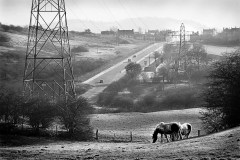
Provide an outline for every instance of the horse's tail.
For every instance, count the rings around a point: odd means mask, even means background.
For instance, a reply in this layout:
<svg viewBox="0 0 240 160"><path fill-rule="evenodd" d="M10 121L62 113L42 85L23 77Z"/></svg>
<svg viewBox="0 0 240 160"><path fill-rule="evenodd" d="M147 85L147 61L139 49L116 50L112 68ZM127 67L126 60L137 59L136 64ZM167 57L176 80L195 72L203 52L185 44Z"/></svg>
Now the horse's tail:
<svg viewBox="0 0 240 160"><path fill-rule="evenodd" d="M189 135L192 129L192 128L191 124L187 124L188 131L188 135Z"/></svg>

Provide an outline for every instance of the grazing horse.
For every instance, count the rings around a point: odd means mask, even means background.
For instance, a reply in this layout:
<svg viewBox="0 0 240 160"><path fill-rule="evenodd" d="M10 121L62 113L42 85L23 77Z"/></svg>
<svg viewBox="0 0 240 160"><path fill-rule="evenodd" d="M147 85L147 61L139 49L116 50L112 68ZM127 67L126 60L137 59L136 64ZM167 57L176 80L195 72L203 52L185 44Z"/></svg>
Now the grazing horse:
<svg viewBox="0 0 240 160"><path fill-rule="evenodd" d="M188 137L192 129L192 127L190 123L186 123L180 124L179 122L180 128L181 132L180 130L181 135L185 137L185 138L189 138Z"/></svg>
<svg viewBox="0 0 240 160"><path fill-rule="evenodd" d="M164 133L166 140L167 138L167 142L169 142L167 135L168 134L169 134L173 137L172 140L174 141L176 136L177 138L179 134L181 138L180 129L180 127L178 123L174 122L168 123L161 122L156 128L154 131L152 138L153 139L153 143L155 143L158 137L157 136L159 132L161 135L161 143L163 139L163 135Z"/></svg>

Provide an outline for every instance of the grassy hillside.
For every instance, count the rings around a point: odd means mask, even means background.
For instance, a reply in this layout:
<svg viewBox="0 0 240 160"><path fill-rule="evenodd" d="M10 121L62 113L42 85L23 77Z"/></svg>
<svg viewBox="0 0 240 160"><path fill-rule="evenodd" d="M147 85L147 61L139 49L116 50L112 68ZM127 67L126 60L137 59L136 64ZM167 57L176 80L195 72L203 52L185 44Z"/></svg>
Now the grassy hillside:
<svg viewBox="0 0 240 160"><path fill-rule="evenodd" d="M193 138L175 142L169 143L162 143L158 142L153 144L149 142L128 142L122 143L110 142L80 142L60 141L56 142L43 140L41 143L24 146L12 147L8 147L0 148L0 157L3 159L33 159L33 157L36 159L154 159L161 159L165 160L169 159L180 160L190 159L203 160L207 160L211 159L218 160L236 160L240 158L240 154L239 150L240 144L240 127L232 129L198 138ZM28 139L28 141L39 142L39 139Z"/></svg>
<svg viewBox="0 0 240 160"><path fill-rule="evenodd" d="M147 42L131 39L128 44L121 44L118 46L115 45L115 37L103 36L95 34L82 35L77 32L70 32L69 36L70 42L70 46L72 50L74 72L75 80L80 82L85 80L116 63L117 62L141 49L148 44ZM0 83L4 85L10 84L13 86L18 86L18 88L21 88L24 65L25 60L25 56L27 48L27 30L28 29L16 26L11 26L0 24L0 72L1 76ZM48 48L42 48L45 54L52 51Z"/></svg>

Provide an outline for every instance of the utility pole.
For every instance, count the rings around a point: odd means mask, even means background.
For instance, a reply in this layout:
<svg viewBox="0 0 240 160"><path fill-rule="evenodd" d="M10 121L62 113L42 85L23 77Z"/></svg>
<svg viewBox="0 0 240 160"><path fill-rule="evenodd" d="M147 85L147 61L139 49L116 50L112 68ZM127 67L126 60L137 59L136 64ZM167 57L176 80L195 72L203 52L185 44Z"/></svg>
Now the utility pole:
<svg viewBox="0 0 240 160"><path fill-rule="evenodd" d="M65 5L65 0L32 0L31 14L28 34L27 51L26 50L25 65L23 79L23 92L24 96L30 98L42 96L45 96L52 99L53 101L75 99L75 91L73 71L72 64L72 59L70 51L69 41L68 36L68 30Z"/></svg>
<svg viewBox="0 0 240 160"><path fill-rule="evenodd" d="M118 47L119 43L119 28L116 32L116 44Z"/></svg>

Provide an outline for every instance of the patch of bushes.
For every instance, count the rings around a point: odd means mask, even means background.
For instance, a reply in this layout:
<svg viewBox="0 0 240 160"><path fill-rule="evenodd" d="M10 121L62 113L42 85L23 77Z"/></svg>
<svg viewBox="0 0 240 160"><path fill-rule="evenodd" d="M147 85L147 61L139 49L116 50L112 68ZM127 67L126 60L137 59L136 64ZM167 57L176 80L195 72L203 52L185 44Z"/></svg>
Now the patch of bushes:
<svg viewBox="0 0 240 160"><path fill-rule="evenodd" d="M28 31L28 29L20 26L9 25L5 25L0 23L0 30L2 30L4 32L13 32L24 33L22 32L27 33Z"/></svg>
<svg viewBox="0 0 240 160"><path fill-rule="evenodd" d="M160 104L161 105L165 107L163 108L169 108L167 107L177 109L185 108L189 108L193 107L196 101L195 92L190 90L182 90L182 92L172 93L163 98Z"/></svg>
<svg viewBox="0 0 240 160"><path fill-rule="evenodd" d="M115 107L112 104L114 99L118 94L118 93L124 89L129 87L131 85L135 83L136 84L138 84L135 79L132 79L132 76L131 76L127 74L125 76L119 79L119 80L112 83L106 88L104 89L102 93L99 94L98 98L97 103L102 106L106 106Z"/></svg>
<svg viewBox="0 0 240 160"><path fill-rule="evenodd" d="M88 58L90 59L81 60L74 63L73 62L73 66L74 70L73 68L74 75L78 75L77 76L85 74L94 70L100 67L105 64L105 61L101 59L95 60L96 59L92 59Z"/></svg>
<svg viewBox="0 0 240 160"><path fill-rule="evenodd" d="M49 137L56 136L55 132L52 130L50 128L55 121L59 126L64 126L66 130L59 135L60 138L72 139L77 140L85 140L93 138L92 129L90 123L89 115L93 110L92 108L86 99L81 97L74 101L62 102L54 103L45 97L36 97L31 99L27 101L21 95L20 97L21 93L2 87L0 90L0 133L8 135L14 134L28 136L38 136ZM57 119L60 119L59 123L58 123Z"/></svg>
<svg viewBox="0 0 240 160"><path fill-rule="evenodd" d="M8 46L8 44L7 44L10 40L10 39L6 34L0 33L0 46Z"/></svg>
<svg viewBox="0 0 240 160"><path fill-rule="evenodd" d="M72 54L73 53L84 52L88 52L89 50L89 49L83 46L78 46L71 49Z"/></svg>
<svg viewBox="0 0 240 160"><path fill-rule="evenodd" d="M122 39L120 39L119 42L119 44L130 44L130 42L126 40Z"/></svg>
<svg viewBox="0 0 240 160"><path fill-rule="evenodd" d="M134 103L132 98L131 97L123 96L115 96L113 100L111 106L114 107L121 109L123 111L131 111L133 109Z"/></svg>
<svg viewBox="0 0 240 160"><path fill-rule="evenodd" d="M93 112L93 109L85 98L81 97L79 97L76 101L64 103L65 102L61 102L58 104L59 108L61 108L58 113L59 113L59 116L60 120L68 132L61 135L64 136L64 135L67 136L69 138L77 139L78 140L82 140L91 139L93 134L92 128L91 128L90 124L90 120L88 116L89 114Z"/></svg>

